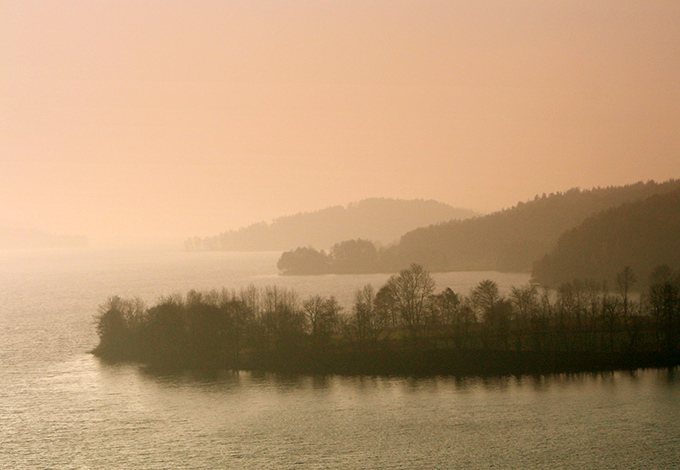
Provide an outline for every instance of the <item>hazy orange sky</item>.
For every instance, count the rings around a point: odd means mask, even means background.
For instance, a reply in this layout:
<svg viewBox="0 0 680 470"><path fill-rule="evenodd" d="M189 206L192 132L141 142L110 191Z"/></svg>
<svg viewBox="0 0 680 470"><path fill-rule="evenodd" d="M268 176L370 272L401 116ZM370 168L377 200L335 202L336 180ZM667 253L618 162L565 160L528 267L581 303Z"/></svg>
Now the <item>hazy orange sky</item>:
<svg viewBox="0 0 680 470"><path fill-rule="evenodd" d="M539 193L680 177L680 0L454 1L225 1L68 1L0 0L0 224L87 235L92 239L208 235L273 217L374 197L425 198L486 212L508 207Z"/></svg>

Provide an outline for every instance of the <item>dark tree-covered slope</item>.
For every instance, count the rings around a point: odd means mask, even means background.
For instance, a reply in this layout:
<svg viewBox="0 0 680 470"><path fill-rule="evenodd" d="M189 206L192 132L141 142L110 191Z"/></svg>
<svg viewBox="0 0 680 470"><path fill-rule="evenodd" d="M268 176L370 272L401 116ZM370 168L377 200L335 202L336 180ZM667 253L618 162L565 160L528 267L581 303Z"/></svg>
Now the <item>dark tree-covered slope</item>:
<svg viewBox="0 0 680 470"><path fill-rule="evenodd" d="M313 212L302 213L278 218L269 224L264 222L236 230L229 231L213 237L189 239L185 244L187 249L196 250L271 251L284 250L299 246L313 246L319 248L327 248L340 240L356 238L369 239L384 243L390 243L396 240L404 233L415 228L454 219L463 219L475 216L475 212L464 209L455 208L443 203L432 200L402 200L383 198L373 198L350 204L346 207L335 206Z"/></svg>
<svg viewBox="0 0 680 470"><path fill-rule="evenodd" d="M554 250L539 260L534 266L533 277L540 283L553 286L579 278L614 281L617 273L625 266L630 266L640 281L644 283L655 266L665 264L674 267L680 266L680 189L671 193L654 195L644 200L626 204L591 216L576 228L568 231L561 236Z"/></svg>
<svg viewBox="0 0 680 470"><path fill-rule="evenodd" d="M412 263L419 263L434 271L474 270L531 271L533 263L551 250L562 233L577 226L590 216L599 212L631 202L642 200L656 194L665 194L680 188L680 180L670 180L663 183L643 182L617 187L596 188L588 190L571 189L563 193L537 196L532 200L502 211L467 220L452 221L417 229L405 234L398 245L388 249L383 257L389 270L399 269Z"/></svg>

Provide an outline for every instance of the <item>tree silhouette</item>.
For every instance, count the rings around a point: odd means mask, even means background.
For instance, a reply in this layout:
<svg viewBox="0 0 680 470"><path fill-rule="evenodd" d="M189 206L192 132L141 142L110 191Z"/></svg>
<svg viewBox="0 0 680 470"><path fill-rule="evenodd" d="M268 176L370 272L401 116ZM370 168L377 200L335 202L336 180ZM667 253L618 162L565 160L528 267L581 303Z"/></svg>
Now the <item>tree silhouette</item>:
<svg viewBox="0 0 680 470"><path fill-rule="evenodd" d="M418 339L427 320L426 316L430 313L429 304L435 288L435 284L428 271L424 269L421 265L412 264L410 268L401 271L398 276L391 276L387 282L394 296L395 304L397 310L400 314L401 319L412 339Z"/></svg>

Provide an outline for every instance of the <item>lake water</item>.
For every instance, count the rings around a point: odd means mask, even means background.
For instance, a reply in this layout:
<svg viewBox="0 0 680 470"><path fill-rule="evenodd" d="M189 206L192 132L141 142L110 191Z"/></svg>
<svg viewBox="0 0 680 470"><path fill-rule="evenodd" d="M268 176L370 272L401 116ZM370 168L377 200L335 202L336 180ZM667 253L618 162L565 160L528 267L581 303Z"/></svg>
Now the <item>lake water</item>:
<svg viewBox="0 0 680 470"><path fill-rule="evenodd" d="M312 376L286 377L271 374L225 373L216 376L151 374L134 365L105 365L88 353L97 343L92 316L109 295L138 296L152 303L158 296L187 290L274 284L296 289L303 297L313 293L336 296L347 305L355 290L370 282L379 288L388 275L280 277L276 274L277 253L209 253L67 250L0 252L0 468L17 469L207 468L264 469L308 468L409 469L478 468L680 468L680 374L662 370L615 373L481 379ZM438 287L465 293L478 282L490 277L504 289L527 282L526 274L474 273L435 274Z"/></svg>

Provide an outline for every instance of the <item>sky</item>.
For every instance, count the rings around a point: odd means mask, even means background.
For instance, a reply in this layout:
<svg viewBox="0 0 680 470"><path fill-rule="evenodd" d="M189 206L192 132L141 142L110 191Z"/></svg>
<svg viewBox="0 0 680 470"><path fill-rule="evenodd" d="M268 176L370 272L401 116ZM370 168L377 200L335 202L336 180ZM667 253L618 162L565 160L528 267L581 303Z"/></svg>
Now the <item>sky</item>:
<svg viewBox="0 0 680 470"><path fill-rule="evenodd" d="M57 234L85 234L92 240L164 240L211 235L275 217L376 197L432 199L482 212L499 210L543 193L680 177L680 2L674 0L429 1L331 0L160 0L74 1L0 0L0 226L37 228Z"/></svg>

